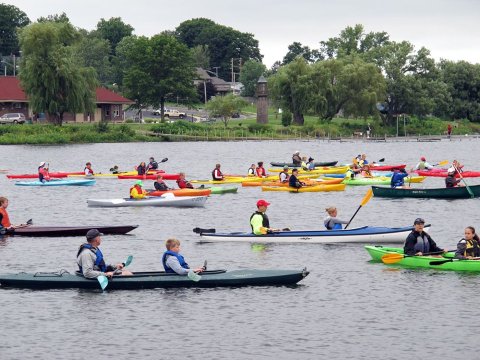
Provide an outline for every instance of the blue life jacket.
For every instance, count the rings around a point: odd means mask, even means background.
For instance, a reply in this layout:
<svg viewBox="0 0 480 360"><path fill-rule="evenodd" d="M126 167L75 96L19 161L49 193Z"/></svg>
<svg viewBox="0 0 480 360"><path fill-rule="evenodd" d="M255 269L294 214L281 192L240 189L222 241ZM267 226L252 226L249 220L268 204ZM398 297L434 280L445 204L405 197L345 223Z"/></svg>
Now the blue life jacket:
<svg viewBox="0 0 480 360"><path fill-rule="evenodd" d="M416 239L416 243L414 246L415 253L420 252L424 253L423 254L431 252L430 251L430 243L427 236L423 234L419 234Z"/></svg>
<svg viewBox="0 0 480 360"><path fill-rule="evenodd" d="M342 224L340 223L335 223L333 227L330 226L331 221L331 217L329 217L327 221L326 219L324 222L324 224L328 231L329 230L335 230L342 229Z"/></svg>
<svg viewBox="0 0 480 360"><path fill-rule="evenodd" d="M408 176L408 174L407 173L399 172L395 171L391 178L391 187L393 188L400 187L404 185L404 178Z"/></svg>
<svg viewBox="0 0 480 360"><path fill-rule="evenodd" d="M100 249L98 248L95 249L91 244L86 243L81 245L77 254L77 258L80 255L84 248L89 249L96 255L96 259L94 264L101 270L99 271L105 272L107 271L107 267L104 260L103 255ZM79 270L83 275L83 271L81 266L79 264Z"/></svg>
<svg viewBox="0 0 480 360"><path fill-rule="evenodd" d="M167 255L176 257L180 264L182 268L186 269L190 269L189 265L185 261L184 257L181 255L175 252L171 251L165 251L162 257L162 262L166 273L175 273L175 271L170 268L166 263L167 259Z"/></svg>

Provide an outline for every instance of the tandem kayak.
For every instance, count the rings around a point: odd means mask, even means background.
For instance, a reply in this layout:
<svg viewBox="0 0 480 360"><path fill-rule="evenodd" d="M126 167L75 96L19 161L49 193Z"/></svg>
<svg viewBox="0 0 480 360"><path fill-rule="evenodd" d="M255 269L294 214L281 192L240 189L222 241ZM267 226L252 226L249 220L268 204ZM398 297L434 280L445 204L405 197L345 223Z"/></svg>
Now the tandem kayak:
<svg viewBox="0 0 480 360"><path fill-rule="evenodd" d="M107 290L129 289L127 290L163 288L199 288L222 287L259 286L272 286L295 285L310 273L306 269L300 270L266 270L246 269L229 271L225 270L208 270L202 273L199 281L192 281L186 276L162 272L137 272L130 276L115 276L108 280ZM96 279L87 279L77 274L71 274L63 270L55 273L38 272L34 273L4 274L0 275L0 286L7 287L38 289L80 288L85 289L101 289L99 283Z"/></svg>
<svg viewBox="0 0 480 360"><path fill-rule="evenodd" d="M85 236L90 229L97 229L104 234L125 234L133 230L139 226L137 225L126 225L104 226L92 225L90 226L77 226L73 227L69 226L31 226L20 228L6 230L6 235L21 236L55 237L68 236Z"/></svg>
<svg viewBox="0 0 480 360"><path fill-rule="evenodd" d="M452 253L446 253L445 257L423 256L409 256L403 254L403 248L394 248L379 246L365 246L365 248L375 262L383 262L382 260L388 254L397 254L399 255L396 261L392 262L386 262L394 265L398 265L411 268L427 268L441 270L480 272L480 261L476 260L464 260L454 259Z"/></svg>
<svg viewBox="0 0 480 360"><path fill-rule="evenodd" d="M203 229L195 228L194 232L199 233L201 237L200 242L243 242L266 243L403 243L408 235L412 230L413 226L401 227L397 228L364 226L359 228L334 230L294 231L282 231L258 236L251 233L236 232L232 233L216 233L214 229ZM426 232L430 225L425 226Z"/></svg>
<svg viewBox="0 0 480 360"><path fill-rule="evenodd" d="M64 178L70 175L84 175L84 172L50 172L49 175L52 178ZM36 174L6 174L7 178L12 179L19 179L34 178L38 178L38 173Z"/></svg>
<svg viewBox="0 0 480 360"><path fill-rule="evenodd" d="M286 187L282 186L262 186L262 191L280 191L293 193L312 192L323 192L340 191L344 191L346 186L345 184L339 184L325 185L321 184L321 185L310 186L306 186L299 188Z"/></svg>
<svg viewBox="0 0 480 360"><path fill-rule="evenodd" d="M372 186L373 194L377 197L400 198L421 198L444 199L466 199L472 197L467 188L465 187L441 188L428 188L424 189L416 188L392 188ZM480 185L472 185L468 186L474 195L473 197L480 197Z"/></svg>
<svg viewBox="0 0 480 360"><path fill-rule="evenodd" d="M52 180L43 182L39 181L19 181L15 182L15 185L22 186L91 186L95 184L95 179L86 179L70 180L66 180L61 179L57 180Z"/></svg>
<svg viewBox="0 0 480 360"><path fill-rule="evenodd" d="M203 207L208 197L209 196L188 196L176 197L172 194L166 194L159 197L149 197L142 199L132 199L128 198L112 199L88 199L87 202L88 206L93 207L129 207L152 206L175 207Z"/></svg>
<svg viewBox="0 0 480 360"><path fill-rule="evenodd" d="M375 185L391 185L391 177L376 177L368 178L356 177L352 179L348 178L343 180L344 184L356 186ZM404 178L405 184L414 183L420 183L424 181L427 177L419 176L414 176L412 177L408 177Z"/></svg>
<svg viewBox="0 0 480 360"><path fill-rule="evenodd" d="M298 165L294 165L293 163L281 162L270 162L270 165L274 167L282 167L286 166L291 167L301 167ZM316 167L329 166L334 166L339 162L337 161L332 161L328 162L314 162L314 166Z"/></svg>
<svg viewBox="0 0 480 360"><path fill-rule="evenodd" d="M172 194L177 197L192 196L207 196L211 194L213 190L209 189L197 189L186 188L182 189L177 189L161 191L156 190L148 193L149 196L161 196L168 193Z"/></svg>

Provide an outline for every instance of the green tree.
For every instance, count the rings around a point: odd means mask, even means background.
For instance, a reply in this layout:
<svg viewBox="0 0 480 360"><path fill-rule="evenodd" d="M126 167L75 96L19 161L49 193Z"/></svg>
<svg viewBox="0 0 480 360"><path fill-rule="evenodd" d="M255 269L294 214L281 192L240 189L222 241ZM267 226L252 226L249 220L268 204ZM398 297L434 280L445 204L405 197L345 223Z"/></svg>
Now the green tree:
<svg viewBox="0 0 480 360"><path fill-rule="evenodd" d="M193 48L199 45L207 45L210 53L210 66L219 67L219 77L225 79L230 79L232 70L232 59L234 59L234 72L238 73L242 64L249 60L256 60L261 62L262 56L258 47L258 43L253 34L247 33L243 33L232 28L217 24L211 20L202 18L184 21L175 30L178 38L190 48Z"/></svg>
<svg viewBox="0 0 480 360"><path fill-rule="evenodd" d="M70 23L70 20L64 11L63 13L59 14L48 15L47 17L41 17L37 19L37 22L42 23L48 22L65 23Z"/></svg>
<svg viewBox="0 0 480 360"><path fill-rule="evenodd" d="M266 66L260 62L253 60L248 60L243 66L241 70L239 81L243 84L244 87L242 91L242 96L252 97L255 96L256 90L256 84L260 76L265 74L266 70Z"/></svg>
<svg viewBox="0 0 480 360"><path fill-rule="evenodd" d="M191 51L174 37L167 35L156 35L151 38L133 36L125 38L118 44L117 51L120 66L124 69L124 82L126 96L136 100L136 107L144 107L149 105L161 109L162 122L164 118L164 105L167 98L177 96L187 99L187 102L192 102L197 96L192 82L195 77L195 66Z"/></svg>
<svg viewBox="0 0 480 360"><path fill-rule="evenodd" d="M109 41L111 46L111 54L114 55L116 51L117 44L125 37L131 36L134 30L134 29L131 25L124 23L120 17L113 17L108 20L102 18L97 24L96 32L99 38L105 39Z"/></svg>
<svg viewBox="0 0 480 360"><path fill-rule="evenodd" d="M210 116L217 117L221 117L225 127L227 127L228 122L230 118L232 118L233 114L238 113L247 105L246 101L239 97L232 94L230 94L223 96L217 96L211 100L207 103L206 108L209 112Z"/></svg>
<svg viewBox="0 0 480 360"><path fill-rule="evenodd" d="M208 45L198 45L192 48L192 52L196 66L205 69L209 69L210 67L210 53L208 47Z"/></svg>
<svg viewBox="0 0 480 360"><path fill-rule="evenodd" d="M311 49L307 46L302 46L301 42L295 42L288 46L288 52L284 57L282 63L284 65L289 63L299 56L303 57L308 63L312 63L322 59L322 57L317 49Z"/></svg>
<svg viewBox="0 0 480 360"><path fill-rule="evenodd" d="M28 96L31 108L35 112L48 112L53 118L55 124L62 125L64 113L93 112L95 104L95 92L97 84L93 68L82 67L75 56L72 45L79 39L78 33L71 24L63 22L46 22L33 24L24 28L20 33L20 44L22 52L22 70L20 77L22 87Z"/></svg>
<svg viewBox="0 0 480 360"><path fill-rule="evenodd" d="M4 4L0 4L0 55L18 54L19 48L17 33L17 29L22 28L28 25L30 21L26 14L18 8L16 6Z"/></svg>
<svg viewBox="0 0 480 360"><path fill-rule="evenodd" d="M197 84L197 92L198 98L201 103L205 103L209 100L214 96L215 96L216 92L214 85L209 81L205 81L205 84L203 81ZM205 92L206 94L206 100L205 99Z"/></svg>

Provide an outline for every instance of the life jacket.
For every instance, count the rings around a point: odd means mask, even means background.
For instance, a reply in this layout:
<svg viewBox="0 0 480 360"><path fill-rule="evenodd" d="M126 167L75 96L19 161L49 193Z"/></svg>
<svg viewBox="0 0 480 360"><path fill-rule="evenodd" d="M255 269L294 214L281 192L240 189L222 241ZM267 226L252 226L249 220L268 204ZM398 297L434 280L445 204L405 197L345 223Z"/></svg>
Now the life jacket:
<svg viewBox="0 0 480 360"><path fill-rule="evenodd" d="M355 175L354 171L352 169L348 169L346 173L345 174L345 178L347 178L354 179Z"/></svg>
<svg viewBox="0 0 480 360"><path fill-rule="evenodd" d="M308 170L307 163L304 161L302 161L301 164L302 169L304 170Z"/></svg>
<svg viewBox="0 0 480 360"><path fill-rule="evenodd" d="M135 189L138 195L140 195L141 196L137 198L142 198L143 190L139 185L134 185L134 186L130 188L130 198L135 198L133 194L132 193L133 190Z"/></svg>
<svg viewBox="0 0 480 360"><path fill-rule="evenodd" d="M431 252L430 251L430 243L426 234L422 233L423 234L418 235L416 239L416 243L414 246L415 253L422 252L423 254Z"/></svg>
<svg viewBox="0 0 480 360"><path fill-rule="evenodd" d="M215 168L212 172L212 179L215 180L223 180L223 175L221 171L219 169Z"/></svg>
<svg viewBox="0 0 480 360"><path fill-rule="evenodd" d="M0 209L0 214L2 215L1 224L4 228L8 228L11 227L11 222L10 224L9 216L6 210L2 206Z"/></svg>
<svg viewBox="0 0 480 360"><path fill-rule="evenodd" d="M84 172L87 174L85 175L94 175L94 173L92 169L90 168L85 167L84 170ZM87 173L88 171L88 174Z"/></svg>
<svg viewBox="0 0 480 360"><path fill-rule="evenodd" d="M254 230L253 227L251 223L252 218L256 215L261 215L262 217L262 227L266 228L270 228L269 222L269 218L268 217L265 213L258 211L257 211L251 215L250 219L250 223L252 231L253 234Z"/></svg>
<svg viewBox="0 0 480 360"><path fill-rule="evenodd" d="M289 178L289 186L293 188L298 188L302 187L302 185L298 179L295 175L291 175Z"/></svg>
<svg viewBox="0 0 480 360"><path fill-rule="evenodd" d="M167 259L167 255L176 257L180 264L182 268L186 269L190 269L189 265L186 262L183 256L175 252L171 251L167 250L169 251L165 251L162 257L162 263L166 273L175 273L175 271L170 268L166 263Z"/></svg>
<svg viewBox="0 0 480 360"><path fill-rule="evenodd" d="M258 177L261 177L266 176L266 172L264 168L262 167L257 167L256 169L256 173Z"/></svg>
<svg viewBox="0 0 480 360"><path fill-rule="evenodd" d="M466 242L466 249L463 255L466 257L469 256L474 257L478 257L480 254L480 245L479 245L477 240L473 239L472 240L468 240L464 239Z"/></svg>
<svg viewBox="0 0 480 360"><path fill-rule="evenodd" d="M88 249L94 253L96 257L94 265L98 267L100 271L105 272L107 271L107 267L104 260L103 255L100 249L98 248L94 248L91 244L85 243L80 246L80 247L77 253L77 258L81 253L84 249ZM79 270L83 275L83 271L81 266L79 264Z"/></svg>
<svg viewBox="0 0 480 360"><path fill-rule="evenodd" d="M49 172L42 166L38 168L38 171L39 181L43 182L45 180L50 180Z"/></svg>
<svg viewBox="0 0 480 360"><path fill-rule="evenodd" d="M248 175L255 175L256 170L252 168L249 168L247 172Z"/></svg>
<svg viewBox="0 0 480 360"><path fill-rule="evenodd" d="M155 161L151 162L150 162L148 166L149 169L158 169L158 163Z"/></svg>
<svg viewBox="0 0 480 360"><path fill-rule="evenodd" d="M425 170L426 168L425 163L426 162L423 161L419 162L418 166L418 170Z"/></svg>
<svg viewBox="0 0 480 360"><path fill-rule="evenodd" d="M391 180L391 188L393 188L400 187L404 185L404 178L409 175L405 174L407 173L402 173L397 171L392 175Z"/></svg>
<svg viewBox="0 0 480 360"><path fill-rule="evenodd" d="M296 155L294 155L293 154L292 159L293 164L297 166L301 164L302 160L301 160L300 156Z"/></svg>
<svg viewBox="0 0 480 360"><path fill-rule="evenodd" d="M287 182L289 181L289 177L290 177L288 173L282 172L280 172L279 175L279 181L283 183ZM282 174L285 175L285 179L282 179Z"/></svg>
<svg viewBox="0 0 480 360"><path fill-rule="evenodd" d="M163 191L168 190L168 187L164 181L159 181L161 182L155 181L154 184L155 189L159 191ZM138 192L138 189L137 190Z"/></svg>
<svg viewBox="0 0 480 360"><path fill-rule="evenodd" d="M180 189L189 188L193 188L193 185L189 182L185 180L177 179L176 182L178 186Z"/></svg>
<svg viewBox="0 0 480 360"><path fill-rule="evenodd" d="M342 224L338 223L335 223L333 227L330 225L331 221L330 222L331 218L329 215L324 221L324 224L328 231L329 230L333 230L342 229Z"/></svg>
<svg viewBox="0 0 480 360"><path fill-rule="evenodd" d="M140 175L144 175L146 172L146 170L144 166L140 166L140 164L137 168L137 174Z"/></svg>

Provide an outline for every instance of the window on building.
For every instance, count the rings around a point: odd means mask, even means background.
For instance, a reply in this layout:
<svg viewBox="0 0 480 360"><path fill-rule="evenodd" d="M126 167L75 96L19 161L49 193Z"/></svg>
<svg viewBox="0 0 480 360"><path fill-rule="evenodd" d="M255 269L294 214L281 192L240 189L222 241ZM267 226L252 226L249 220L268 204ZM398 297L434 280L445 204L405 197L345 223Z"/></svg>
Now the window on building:
<svg viewBox="0 0 480 360"><path fill-rule="evenodd" d="M106 117L110 116L110 107L106 107L105 110L105 116L108 116Z"/></svg>
<svg viewBox="0 0 480 360"><path fill-rule="evenodd" d="M113 113L114 117L119 117L120 115L120 107L117 105L116 104L113 108Z"/></svg>
<svg viewBox="0 0 480 360"><path fill-rule="evenodd" d="M22 107L22 103L14 103L14 108L17 109L21 109Z"/></svg>

